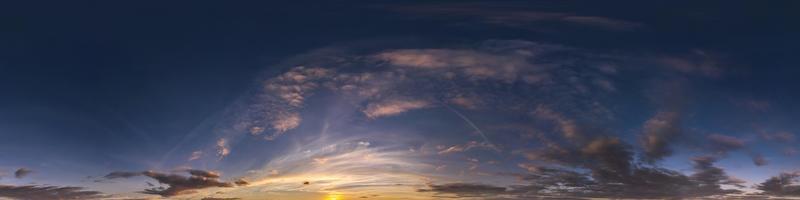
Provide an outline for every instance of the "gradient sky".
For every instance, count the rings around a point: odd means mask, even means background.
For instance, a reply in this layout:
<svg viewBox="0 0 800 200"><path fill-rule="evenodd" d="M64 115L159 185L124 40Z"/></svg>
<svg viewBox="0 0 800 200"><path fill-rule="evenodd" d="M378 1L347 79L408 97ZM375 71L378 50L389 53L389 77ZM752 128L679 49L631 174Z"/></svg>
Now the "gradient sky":
<svg viewBox="0 0 800 200"><path fill-rule="evenodd" d="M31 1L0 4L0 199L247 199L627 199L703 198L710 199L800 199L800 122L800 86L797 54L800 43L800 4L796 1L610 1L361 1L313 2L129 1Z"/></svg>

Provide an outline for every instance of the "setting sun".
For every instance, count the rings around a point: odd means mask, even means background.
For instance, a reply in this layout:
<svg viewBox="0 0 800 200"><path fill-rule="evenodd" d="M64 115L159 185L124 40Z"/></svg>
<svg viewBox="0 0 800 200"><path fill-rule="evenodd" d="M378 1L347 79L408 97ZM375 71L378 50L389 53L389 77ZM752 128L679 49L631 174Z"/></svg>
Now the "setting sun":
<svg viewBox="0 0 800 200"><path fill-rule="evenodd" d="M340 194L328 194L328 196L327 194L323 200L344 200L344 196Z"/></svg>

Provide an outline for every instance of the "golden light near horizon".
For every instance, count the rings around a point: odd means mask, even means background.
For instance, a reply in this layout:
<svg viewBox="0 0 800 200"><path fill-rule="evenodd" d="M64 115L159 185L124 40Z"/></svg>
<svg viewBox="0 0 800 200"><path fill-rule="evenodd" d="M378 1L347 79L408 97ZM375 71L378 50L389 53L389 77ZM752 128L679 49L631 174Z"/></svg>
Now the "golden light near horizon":
<svg viewBox="0 0 800 200"><path fill-rule="evenodd" d="M324 199L325 200L344 200L344 196L341 194L327 194Z"/></svg>

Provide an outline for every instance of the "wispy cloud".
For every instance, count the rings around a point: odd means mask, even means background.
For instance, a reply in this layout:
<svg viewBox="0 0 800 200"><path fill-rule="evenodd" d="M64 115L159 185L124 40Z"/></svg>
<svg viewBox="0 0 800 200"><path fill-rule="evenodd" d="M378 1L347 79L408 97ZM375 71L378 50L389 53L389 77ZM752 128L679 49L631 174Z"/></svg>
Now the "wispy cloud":
<svg viewBox="0 0 800 200"><path fill-rule="evenodd" d="M401 6L388 6L392 10L408 14L424 16L462 20L477 22L492 25L496 25L508 27L529 29L542 28L549 28L546 23L558 23L561 25L567 25L582 26L596 28L603 30L624 31L635 30L645 26L641 23L606 17L583 15L572 13L539 11L514 4L493 4L471 3L445 3L443 4L411 5Z"/></svg>

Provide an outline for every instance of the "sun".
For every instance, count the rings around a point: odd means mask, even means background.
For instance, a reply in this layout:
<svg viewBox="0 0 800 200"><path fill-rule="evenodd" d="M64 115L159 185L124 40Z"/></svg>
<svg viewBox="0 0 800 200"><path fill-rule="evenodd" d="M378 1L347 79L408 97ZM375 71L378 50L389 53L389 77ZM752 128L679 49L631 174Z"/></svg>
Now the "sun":
<svg viewBox="0 0 800 200"><path fill-rule="evenodd" d="M344 200L344 196L340 194L329 194L325 196L324 200Z"/></svg>

